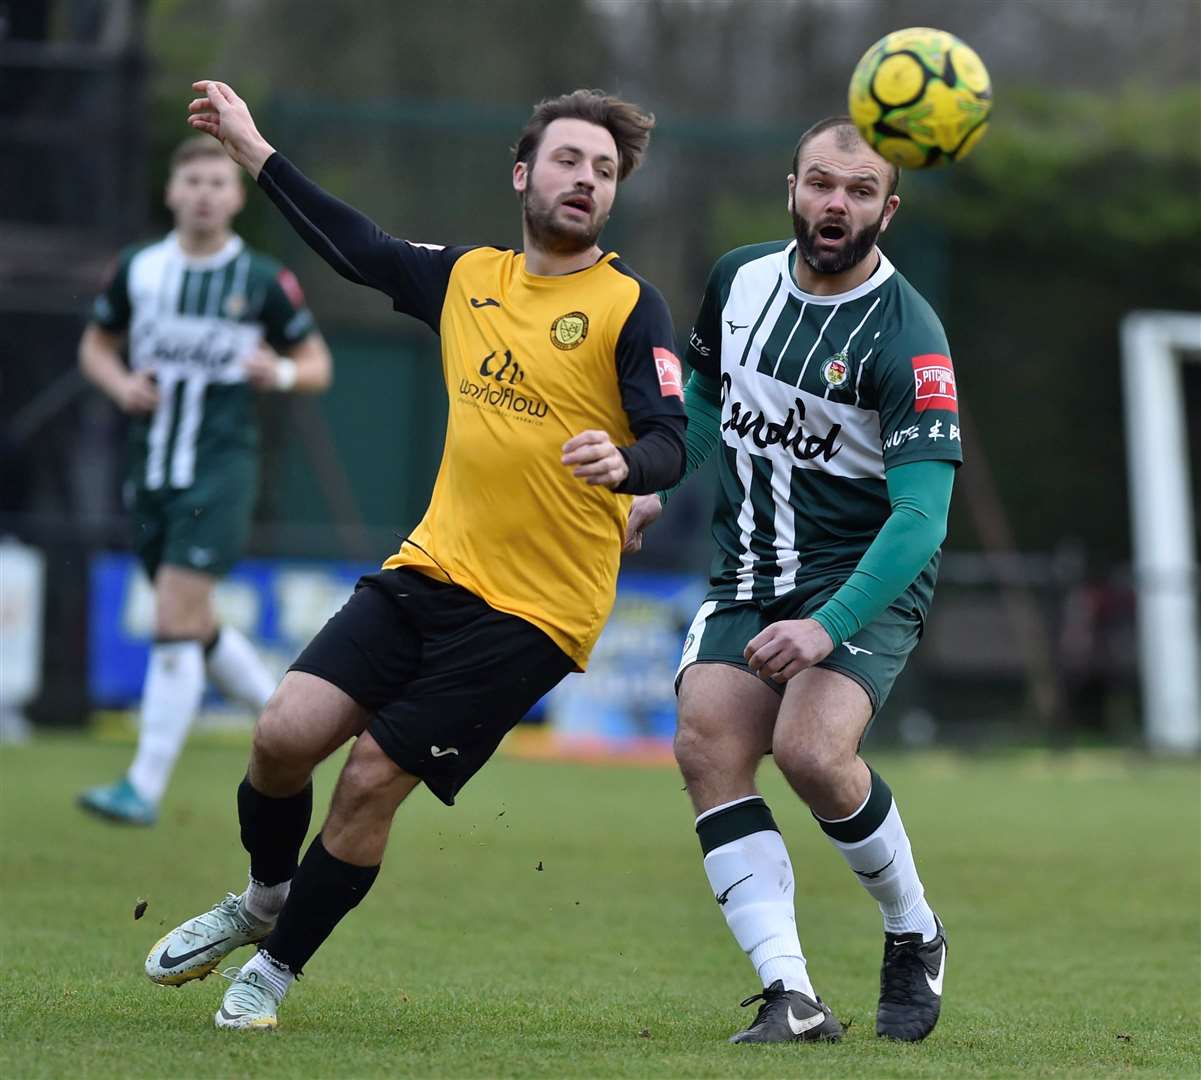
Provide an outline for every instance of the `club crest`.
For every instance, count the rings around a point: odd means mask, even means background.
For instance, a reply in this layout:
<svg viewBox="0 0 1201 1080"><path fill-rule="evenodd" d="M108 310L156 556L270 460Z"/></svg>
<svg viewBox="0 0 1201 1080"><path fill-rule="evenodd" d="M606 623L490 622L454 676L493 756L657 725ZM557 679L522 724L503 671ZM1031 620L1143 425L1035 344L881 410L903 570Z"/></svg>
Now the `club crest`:
<svg viewBox="0 0 1201 1080"><path fill-rule="evenodd" d="M553 345L560 350L571 350L577 348L585 339L588 333L589 321L585 313L578 311L574 311L557 317L550 326L550 338Z"/></svg>
<svg viewBox="0 0 1201 1080"><path fill-rule="evenodd" d="M837 390L842 389L848 384L850 373L850 363L847 351L843 350L827 359L821 366L820 375L823 382L831 389Z"/></svg>

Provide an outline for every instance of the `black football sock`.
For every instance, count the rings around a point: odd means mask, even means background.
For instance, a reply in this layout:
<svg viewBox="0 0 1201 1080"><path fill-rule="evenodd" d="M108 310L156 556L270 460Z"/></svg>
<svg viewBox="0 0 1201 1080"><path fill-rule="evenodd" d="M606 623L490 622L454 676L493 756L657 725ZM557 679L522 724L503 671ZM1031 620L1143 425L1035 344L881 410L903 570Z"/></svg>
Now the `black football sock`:
<svg viewBox="0 0 1201 1080"><path fill-rule="evenodd" d="M310 823L312 813L313 791L311 780L298 794L279 798L267 796L254 789L247 776L238 787L237 800L242 844L250 856L250 878L262 886L274 886L288 881L296 872L300 851Z"/></svg>
<svg viewBox="0 0 1201 1080"><path fill-rule="evenodd" d="M329 854L318 835L311 844L293 878L290 893L274 929L259 946L275 961L285 966L294 974L299 975L304 965L327 938L341 919L363 899L378 874L379 866L363 867L352 865Z"/></svg>

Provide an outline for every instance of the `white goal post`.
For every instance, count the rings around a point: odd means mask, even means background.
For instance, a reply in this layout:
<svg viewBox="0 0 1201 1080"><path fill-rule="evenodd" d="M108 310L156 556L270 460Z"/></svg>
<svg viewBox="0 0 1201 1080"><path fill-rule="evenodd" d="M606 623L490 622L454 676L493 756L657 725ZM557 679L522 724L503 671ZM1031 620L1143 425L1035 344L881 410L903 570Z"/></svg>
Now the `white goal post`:
<svg viewBox="0 0 1201 1080"><path fill-rule="evenodd" d="M1137 311L1126 315L1121 325L1123 386L1137 612L1138 643L1144 729L1149 747L1154 751L1188 753L1201 750L1201 627L1198 618L1198 576L1195 526L1189 480L1189 427L1185 414L1182 363L1201 361L1201 314ZM1201 425L1194 425L1195 438L1201 438Z"/></svg>

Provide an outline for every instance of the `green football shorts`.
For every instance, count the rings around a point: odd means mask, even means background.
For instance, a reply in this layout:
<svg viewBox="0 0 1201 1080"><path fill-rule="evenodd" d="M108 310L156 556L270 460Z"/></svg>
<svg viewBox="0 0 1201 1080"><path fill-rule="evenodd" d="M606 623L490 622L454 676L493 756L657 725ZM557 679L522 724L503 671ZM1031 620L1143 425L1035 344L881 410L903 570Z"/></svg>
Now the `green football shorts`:
<svg viewBox="0 0 1201 1080"><path fill-rule="evenodd" d="M225 462L220 470L211 471L189 488L148 490L140 486L133 492L132 507L135 552L152 581L160 565L173 565L220 577L227 573L240 557L248 537L257 494L257 461L240 459Z"/></svg>
<svg viewBox="0 0 1201 1080"><path fill-rule="evenodd" d="M723 663L750 671L743 652L748 642L773 622L808 618L836 591L828 588L807 597L802 590L794 590L783 596L764 601L707 600L699 609L687 636L675 682L677 693L684 670L696 663ZM839 643L831 654L816 666L840 672L862 687L870 699L873 717L883 704L922 633L925 623L910 588L878 618L863 628L848 641ZM764 683L782 695L786 684L764 679Z"/></svg>

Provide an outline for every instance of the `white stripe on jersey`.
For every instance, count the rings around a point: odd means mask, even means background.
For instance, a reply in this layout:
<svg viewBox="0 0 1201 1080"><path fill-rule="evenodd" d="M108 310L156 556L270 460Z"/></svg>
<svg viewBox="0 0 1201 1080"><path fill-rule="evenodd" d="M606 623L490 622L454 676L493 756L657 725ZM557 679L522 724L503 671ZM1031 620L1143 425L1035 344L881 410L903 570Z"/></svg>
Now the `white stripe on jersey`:
<svg viewBox="0 0 1201 1080"><path fill-rule="evenodd" d="M209 294L207 300L205 315L211 318L220 317L220 304L228 271L228 264L220 269L219 277L216 273L210 281Z"/></svg>
<svg viewBox="0 0 1201 1080"><path fill-rule="evenodd" d="M736 451L736 465L738 480L744 494L737 521L740 533L739 543L741 552L740 565L736 573L738 584L735 598L741 600L752 599L755 575L754 556L749 545L754 528L754 511L751 493L754 470L750 455L740 447Z"/></svg>
<svg viewBox="0 0 1201 1080"><path fill-rule="evenodd" d="M772 372L773 378L777 375L780 365L797 330L803 322L808 303L802 300L801 309L797 319L785 342L780 350L775 367Z"/></svg>
<svg viewBox="0 0 1201 1080"><path fill-rule="evenodd" d="M862 328L872 313L881 302L881 298L877 297L860 322L851 332L841 351L846 352L854 338ZM856 395L858 395L858 388L859 378L862 374L862 364L867 358L866 356L860 359L860 366L856 381ZM828 384L823 396L828 398L832 388ZM870 357L871 349L868 354ZM858 404L858 398L855 403Z"/></svg>
<svg viewBox="0 0 1201 1080"><path fill-rule="evenodd" d="M801 562L795 543L796 529L795 521L796 513L791 496L792 465L774 456L771 461L771 484L774 507L774 539L775 559L780 569L780 576L775 579L774 590L776 597L785 594L794 587Z"/></svg>
<svg viewBox="0 0 1201 1080"><path fill-rule="evenodd" d="M776 259L756 259L739 268L731 283L730 290L722 311L721 354L725 360L723 366L738 367L749 340L744 335L752 332L767 302L774 292L772 310L759 326L759 330L770 333L788 295L780 280L781 274ZM761 342L758 348L751 347L747 363L752 366L751 356L756 363L763 347ZM738 330L729 330L731 324L738 325Z"/></svg>
<svg viewBox="0 0 1201 1080"><path fill-rule="evenodd" d="M826 329L831 321L837 313L841 305L836 303L832 307L830 313L823 324L802 366L795 385L799 387L805 376L808 365L819 345L824 337Z"/></svg>
<svg viewBox="0 0 1201 1080"><path fill-rule="evenodd" d="M147 434L147 448L145 482L147 488L154 490L163 487L166 471L167 441L170 432L174 410L175 390L178 380L178 374L169 370L161 373L157 381L159 402Z"/></svg>
<svg viewBox="0 0 1201 1080"><path fill-rule="evenodd" d="M190 314L201 314L198 310L200 282L201 284L202 272L193 272L191 278L184 300L183 313Z"/></svg>
<svg viewBox="0 0 1201 1080"><path fill-rule="evenodd" d="M788 292L781 286L776 291L764 316L746 350L745 367L752 369L757 369L763 349L777 322L788 299Z"/></svg>
<svg viewBox="0 0 1201 1080"><path fill-rule="evenodd" d="M177 488L189 487L194 479L197 438L202 418L207 381L202 375L190 374L185 380L174 446L171 457L170 476L171 486Z"/></svg>
<svg viewBox="0 0 1201 1080"><path fill-rule="evenodd" d="M234 280L230 292L230 296L246 296L246 285L250 264L250 254L245 252L237 260L234 265Z"/></svg>

